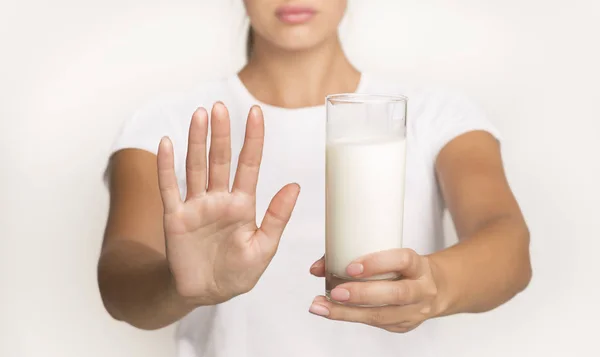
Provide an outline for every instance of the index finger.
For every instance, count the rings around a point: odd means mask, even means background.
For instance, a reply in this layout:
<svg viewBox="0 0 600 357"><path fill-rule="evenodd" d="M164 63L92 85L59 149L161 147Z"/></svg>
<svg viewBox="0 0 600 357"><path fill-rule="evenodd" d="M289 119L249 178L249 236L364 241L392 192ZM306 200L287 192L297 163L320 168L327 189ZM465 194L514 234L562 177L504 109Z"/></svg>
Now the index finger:
<svg viewBox="0 0 600 357"><path fill-rule="evenodd" d="M368 306L407 305L416 303L422 300L422 293L418 281L406 279L397 281L370 281L345 283L337 286L330 292L331 299L347 304L359 306Z"/></svg>
<svg viewBox="0 0 600 357"><path fill-rule="evenodd" d="M416 279L420 277L424 274L424 269L423 258L414 251L410 249L403 248L401 249L393 249L370 254L360 258L351 263L347 269L348 274L356 278L362 278L389 273L397 273L406 278L412 279Z"/></svg>

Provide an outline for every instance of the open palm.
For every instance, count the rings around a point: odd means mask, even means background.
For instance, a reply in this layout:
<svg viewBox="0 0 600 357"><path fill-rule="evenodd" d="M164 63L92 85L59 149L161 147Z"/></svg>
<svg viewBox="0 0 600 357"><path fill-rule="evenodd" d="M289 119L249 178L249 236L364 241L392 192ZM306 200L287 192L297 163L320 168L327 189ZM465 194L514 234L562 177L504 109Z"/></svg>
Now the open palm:
<svg viewBox="0 0 600 357"><path fill-rule="evenodd" d="M259 106L251 108L247 122L244 144L239 157L237 170L231 191L229 183L231 157L230 124L228 111L221 102L213 106L211 117L211 140L207 163L208 113L201 107L194 113L190 126L186 164L187 194L185 202L181 198L174 169L174 157L172 144L167 137L161 141L158 154L158 169L159 185L164 208L164 221L167 256L175 285L179 294L199 304L216 304L248 291L253 288L276 252L280 238L294 208L300 189L295 183L285 186L273 198L260 227L256 226L256 189L264 141L264 120Z"/></svg>

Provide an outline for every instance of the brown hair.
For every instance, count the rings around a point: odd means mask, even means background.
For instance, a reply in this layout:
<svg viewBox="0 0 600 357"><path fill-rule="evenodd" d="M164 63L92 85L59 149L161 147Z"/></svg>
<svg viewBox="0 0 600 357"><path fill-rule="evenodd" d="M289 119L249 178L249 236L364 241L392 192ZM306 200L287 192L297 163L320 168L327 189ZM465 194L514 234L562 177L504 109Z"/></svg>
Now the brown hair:
<svg viewBox="0 0 600 357"><path fill-rule="evenodd" d="M254 35L253 31L252 26L250 26L248 32L246 44L246 59L249 60L252 53L253 48L254 44Z"/></svg>

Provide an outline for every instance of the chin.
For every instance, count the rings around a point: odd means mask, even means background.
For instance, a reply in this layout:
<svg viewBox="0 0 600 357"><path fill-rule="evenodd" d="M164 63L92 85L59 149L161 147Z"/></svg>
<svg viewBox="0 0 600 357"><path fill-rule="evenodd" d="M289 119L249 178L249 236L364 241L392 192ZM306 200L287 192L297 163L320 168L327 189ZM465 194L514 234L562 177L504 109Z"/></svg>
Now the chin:
<svg viewBox="0 0 600 357"><path fill-rule="evenodd" d="M330 36L323 34L308 33L296 33L280 34L277 39L272 42L282 49L289 51L303 51L311 49L316 47L325 42Z"/></svg>

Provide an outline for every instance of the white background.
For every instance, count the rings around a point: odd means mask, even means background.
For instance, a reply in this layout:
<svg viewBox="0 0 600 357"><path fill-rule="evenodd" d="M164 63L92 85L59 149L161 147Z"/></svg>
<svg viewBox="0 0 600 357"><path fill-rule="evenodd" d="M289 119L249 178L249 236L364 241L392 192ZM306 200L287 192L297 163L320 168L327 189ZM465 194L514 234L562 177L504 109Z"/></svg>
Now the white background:
<svg viewBox="0 0 600 357"><path fill-rule="evenodd" d="M121 123L139 106L160 91L186 88L205 79L232 73L242 66L245 23L241 0L119 0L85 1L1 0L0 5L0 351L0 357L70 357L173 356L172 328L146 333L111 320L104 311L97 291L95 270L107 208L107 195L101 180L108 148ZM505 306L485 315L444 318L446 326L456 332L451 340L435 342L447 346L449 356L600 356L597 336L600 317L599 267L600 133L600 3L596 0L555 1L551 0L353 0L342 30L345 47L353 62L362 70L391 75L402 81L450 85L466 91L486 109L505 137L503 150L509 178L531 227L534 278L528 290Z"/></svg>

